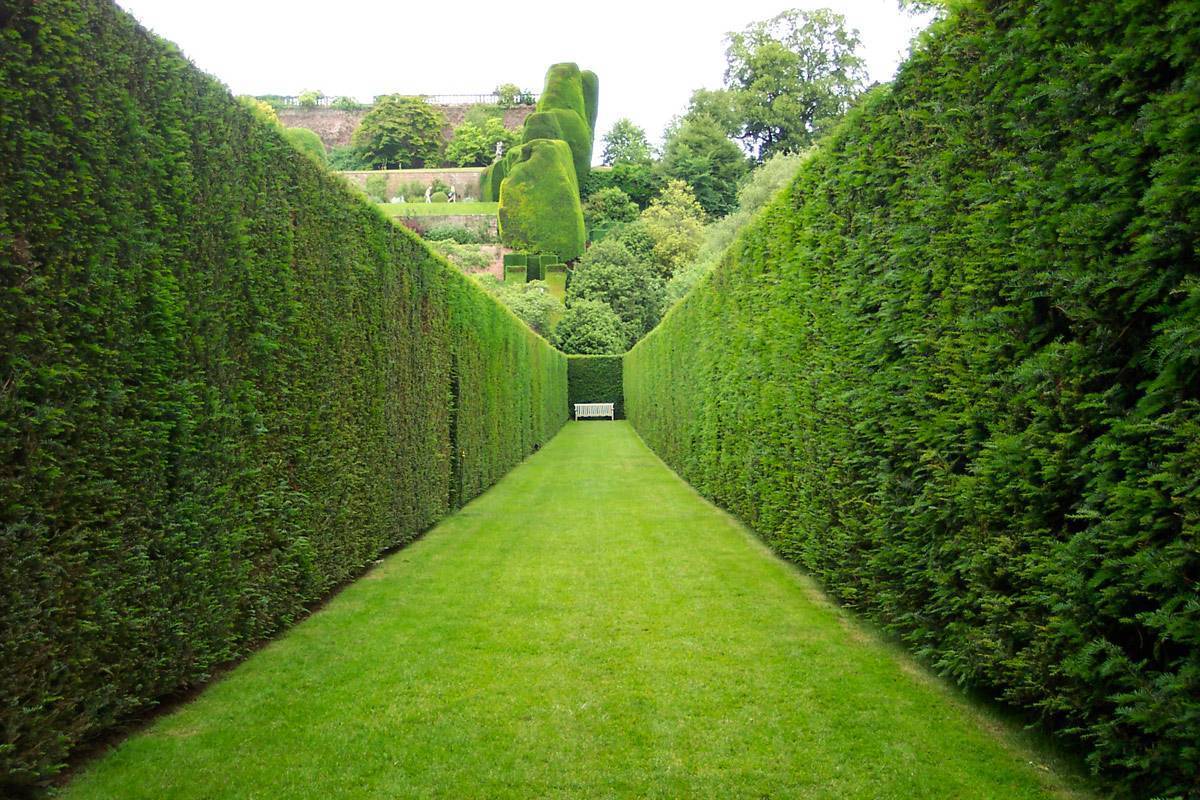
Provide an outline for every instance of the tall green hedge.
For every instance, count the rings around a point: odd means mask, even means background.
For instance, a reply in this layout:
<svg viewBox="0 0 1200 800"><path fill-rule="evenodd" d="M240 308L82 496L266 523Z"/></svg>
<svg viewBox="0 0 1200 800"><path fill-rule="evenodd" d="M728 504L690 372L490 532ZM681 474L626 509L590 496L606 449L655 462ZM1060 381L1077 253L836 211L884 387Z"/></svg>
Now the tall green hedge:
<svg viewBox="0 0 1200 800"><path fill-rule="evenodd" d="M562 140L538 139L515 148L515 162L501 186L498 220L501 239L507 246L538 252L552 252L564 259L575 259L582 254L586 237L570 147Z"/></svg>
<svg viewBox="0 0 1200 800"><path fill-rule="evenodd" d="M1091 763L1129 797L1200 796L1200 267L1200 59L1200 4L1016 0L970 6L933 28L889 89L875 91L817 151L794 182L731 247L718 268L625 357L628 416L652 447L699 489L753 526L773 547L817 575L834 595L898 633L940 672L1027 710L1087 749Z"/></svg>
<svg viewBox="0 0 1200 800"><path fill-rule="evenodd" d="M10 2L0 14L0 444L0 794L47 778L78 743L213 671L296 619L311 603L488 486L556 431L566 418L566 359L496 302L243 109L217 84L107 1Z"/></svg>
<svg viewBox="0 0 1200 800"><path fill-rule="evenodd" d="M623 355L569 355L568 360L568 405L569 413L573 414L575 403L614 403L614 414L617 419L625 419L625 410L623 386Z"/></svg>

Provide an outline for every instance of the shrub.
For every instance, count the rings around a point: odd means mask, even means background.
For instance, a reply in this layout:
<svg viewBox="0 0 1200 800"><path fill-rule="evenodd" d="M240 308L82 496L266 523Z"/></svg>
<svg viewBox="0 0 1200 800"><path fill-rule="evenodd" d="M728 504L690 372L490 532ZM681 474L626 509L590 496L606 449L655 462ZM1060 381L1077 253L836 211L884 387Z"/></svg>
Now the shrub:
<svg viewBox="0 0 1200 800"><path fill-rule="evenodd" d="M638 260L621 242L614 239L607 239L590 247L573 271L567 297L571 305L578 299L596 300L607 303L621 320L626 332L626 344L631 345L657 323L663 306L664 282L651 263Z"/></svg>
<svg viewBox="0 0 1200 800"><path fill-rule="evenodd" d="M615 227L635 220L638 215L638 208L623 191L615 187L609 187L592 194L583 204L583 213L590 239L597 242Z"/></svg>
<svg viewBox="0 0 1200 800"><path fill-rule="evenodd" d="M489 119L480 124L466 123L455 129L453 137L446 149L445 160L451 164L462 166L487 166L493 162L497 142L503 143L505 153L519 141L520 136L517 132L506 129L500 119Z"/></svg>
<svg viewBox="0 0 1200 800"><path fill-rule="evenodd" d="M946 676L1027 711L1083 747L1119 797L1195 796L1200 776L1200 604L1195 603L1200 561L1200 291L1197 121L1200 114L1197 8L1138 2L1102 4L1019 1L965 5L928 34L890 87L873 91L803 165L794 181L743 230L712 272L625 359L626 412L646 441L700 491L751 524L774 548L817 576L834 596L895 632Z"/></svg>
<svg viewBox="0 0 1200 800"><path fill-rule="evenodd" d="M484 238L478 230L473 230L461 225L451 224L439 224L431 227L424 233L422 238L432 241L451 241L461 244L478 244L483 242Z"/></svg>
<svg viewBox="0 0 1200 800"><path fill-rule="evenodd" d="M331 169L342 171L357 171L369 169L371 167L351 145L335 146L329 151L329 164Z"/></svg>
<svg viewBox="0 0 1200 800"><path fill-rule="evenodd" d="M699 252L704 230L704 212L693 196L690 187L682 181L671 180L641 215L639 219L652 244L651 255L664 279L668 278L680 267L694 260Z"/></svg>
<svg viewBox="0 0 1200 800"><path fill-rule="evenodd" d="M449 199L447 193L443 191L436 191L431 193L430 198L430 202L435 203L447 203Z"/></svg>
<svg viewBox="0 0 1200 800"><path fill-rule="evenodd" d="M306 128L294 127L285 129L284 134L285 138L295 147L317 163L323 166L327 166L328 160L324 144L316 133Z"/></svg>
<svg viewBox="0 0 1200 800"><path fill-rule="evenodd" d="M527 282L527 267L523 264L505 265L505 282L523 284Z"/></svg>
<svg viewBox="0 0 1200 800"><path fill-rule="evenodd" d="M251 96L241 95L236 98L255 118L264 123L275 126L280 126L280 124L277 113L274 107L268 103L264 101Z"/></svg>
<svg viewBox="0 0 1200 800"><path fill-rule="evenodd" d="M576 403L614 403L614 414L617 419L625 419L623 384L623 355L573 355L568 357L568 413L572 414Z"/></svg>
<svg viewBox="0 0 1200 800"><path fill-rule="evenodd" d="M638 205L639 209L645 209L662 189L664 180L650 163L639 163L619 162L610 169L592 169L584 185L583 197L587 197L605 188L619 188L624 192Z"/></svg>
<svg viewBox="0 0 1200 800"><path fill-rule="evenodd" d="M324 97L322 92L318 90L304 90L298 95L297 100L300 107L309 109L318 107L319 101Z"/></svg>
<svg viewBox="0 0 1200 800"><path fill-rule="evenodd" d="M340 110L358 110L366 107L353 98L346 96L340 96L331 102L331 107Z"/></svg>
<svg viewBox="0 0 1200 800"><path fill-rule="evenodd" d="M55 772L76 746L205 677L300 617L333 588L357 575L384 550L402 545L481 491L551 436L566 418L566 360L401 226L393 224L243 110L222 87L110 3L41 3L35 13L4 14L3 111L0 118L0 226L6 282L0 297L0 447L5 455L0 491L0 784L0 794L23 796ZM80 162L105 167L92 177L62 166Z"/></svg>
<svg viewBox="0 0 1200 800"><path fill-rule="evenodd" d="M501 185L500 203L498 215L501 239L508 246L528 251L557 253L562 259L576 259L583 251L585 239L582 214L570 149L565 142L558 140L533 140L516 149L515 163Z"/></svg>
<svg viewBox="0 0 1200 800"><path fill-rule="evenodd" d="M376 174L367 177L364 183L364 190L368 198L372 201L378 203L382 203L387 201L388 187L388 175Z"/></svg>
<svg viewBox="0 0 1200 800"><path fill-rule="evenodd" d="M607 304L600 301L582 299L570 303L553 331L552 340L559 349L568 354L618 354L624 352L627 337L624 327L620 319Z"/></svg>
<svg viewBox="0 0 1200 800"><path fill-rule="evenodd" d="M468 273L486 269L492 265L494 259L489 253L485 252L476 244L460 244L451 239L429 240L428 245L431 250L441 255L457 268Z"/></svg>
<svg viewBox="0 0 1200 800"><path fill-rule="evenodd" d="M514 314L536 332L549 337L553 321L562 315L564 310L562 301L549 292L546 285L543 281L532 279L525 283L506 284L500 293L500 299L512 310Z"/></svg>
<svg viewBox="0 0 1200 800"><path fill-rule="evenodd" d="M512 266L525 266L527 263L527 255L522 253L509 253L503 255L503 263L505 267Z"/></svg>

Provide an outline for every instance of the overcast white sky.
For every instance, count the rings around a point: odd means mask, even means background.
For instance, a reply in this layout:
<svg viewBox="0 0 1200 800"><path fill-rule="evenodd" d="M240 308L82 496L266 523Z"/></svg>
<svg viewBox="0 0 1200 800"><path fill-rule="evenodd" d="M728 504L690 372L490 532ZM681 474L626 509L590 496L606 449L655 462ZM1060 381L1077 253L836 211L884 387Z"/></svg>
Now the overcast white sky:
<svg viewBox="0 0 1200 800"><path fill-rule="evenodd" d="M145 26L177 44L194 63L226 84L234 94L296 94L308 88L367 100L379 94L482 94L507 81L539 92L548 65L567 60L598 73L601 87L598 132L602 136L620 116L632 118L657 142L671 117L683 111L694 88L719 88L723 79L725 34L789 8L831 7L845 15L850 26L859 29L871 80L889 81L907 51L910 40L928 21L902 12L896 0L739 0L709 4L619 0L586 4L529 0L513 3L436 0L417 2L352 0L315 4L276 0L116 0Z"/></svg>

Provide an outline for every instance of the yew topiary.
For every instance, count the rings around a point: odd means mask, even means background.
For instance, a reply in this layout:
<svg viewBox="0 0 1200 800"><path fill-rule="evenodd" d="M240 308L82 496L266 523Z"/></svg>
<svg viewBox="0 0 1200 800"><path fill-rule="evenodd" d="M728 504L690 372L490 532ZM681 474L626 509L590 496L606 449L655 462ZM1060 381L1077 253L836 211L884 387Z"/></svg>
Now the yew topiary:
<svg viewBox="0 0 1200 800"><path fill-rule="evenodd" d="M499 227L502 241L508 246L534 252L551 252L566 260L577 258L583 251L586 239L576 177L570 147L563 140L537 139L522 145L514 151L515 164L502 183L500 192Z"/></svg>

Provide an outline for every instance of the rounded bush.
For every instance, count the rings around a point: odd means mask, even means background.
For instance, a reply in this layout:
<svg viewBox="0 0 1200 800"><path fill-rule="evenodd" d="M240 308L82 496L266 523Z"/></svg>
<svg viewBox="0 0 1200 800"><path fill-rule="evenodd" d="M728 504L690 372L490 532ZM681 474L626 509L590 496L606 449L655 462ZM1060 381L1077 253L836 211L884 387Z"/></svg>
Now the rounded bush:
<svg viewBox="0 0 1200 800"><path fill-rule="evenodd" d="M448 195L444 192L439 191L431 194L430 200L434 203L448 203Z"/></svg>

